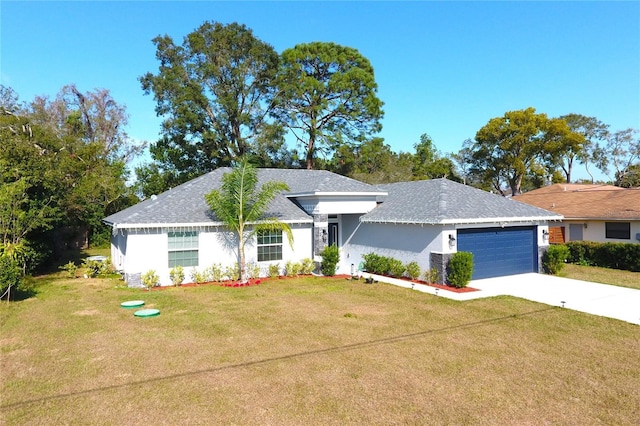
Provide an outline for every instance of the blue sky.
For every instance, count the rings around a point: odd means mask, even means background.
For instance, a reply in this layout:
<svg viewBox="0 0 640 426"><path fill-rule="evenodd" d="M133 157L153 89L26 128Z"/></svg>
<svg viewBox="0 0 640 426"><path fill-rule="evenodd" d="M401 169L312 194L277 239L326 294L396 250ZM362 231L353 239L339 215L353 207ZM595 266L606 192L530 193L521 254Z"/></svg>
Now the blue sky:
<svg viewBox="0 0 640 426"><path fill-rule="evenodd" d="M2 84L12 87L24 102L39 94L53 97L66 84L75 83L82 92L105 87L119 103L125 104L130 115L129 136L151 142L157 139L161 119L155 117L153 98L143 94L137 78L148 71L155 73L158 69L152 37L167 33L178 43L205 20L244 23L259 37L280 52L301 42L330 41L356 48L373 63L381 101L385 102L382 136L395 151L411 151L422 133L430 134L437 148L445 153L458 151L464 139L471 138L489 119L530 106L553 117L573 112L596 117L611 125L611 129L640 128L640 2L361 2L249 2L185 1L40 2L3 0L0 6L0 75ZM580 169L574 177L587 177Z"/></svg>

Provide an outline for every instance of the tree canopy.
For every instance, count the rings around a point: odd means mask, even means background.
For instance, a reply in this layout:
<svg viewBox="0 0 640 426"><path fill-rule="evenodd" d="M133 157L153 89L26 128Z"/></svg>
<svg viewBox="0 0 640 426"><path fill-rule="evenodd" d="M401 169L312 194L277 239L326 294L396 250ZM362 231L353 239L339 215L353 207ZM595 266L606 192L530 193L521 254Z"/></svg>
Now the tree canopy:
<svg viewBox="0 0 640 426"><path fill-rule="evenodd" d="M283 52L281 56L281 65L277 83L278 94L273 115L288 128L305 150L306 166L309 170L314 167L314 160L319 153L330 154L340 144L361 142L381 129L380 120L383 116L382 103L376 95L377 89L373 68L368 60L355 49L328 42L315 42L307 44L300 44Z"/></svg>
<svg viewBox="0 0 640 426"><path fill-rule="evenodd" d="M17 94L6 87L0 88L2 103L0 114L0 137L3 143L0 155L0 256L12 253L12 257L18 257L23 270L33 270L52 253L55 246L64 248L64 242L53 233L67 227L86 228L94 241L106 230L101 223L102 218L131 203L126 185L126 160L137 152L139 145L133 144L119 127L126 122L124 108L117 104L104 89L82 93L73 86L66 86L52 102L43 97L38 97L29 105L17 103ZM74 100L84 98L84 107ZM94 107L101 102L106 108Z"/></svg>
<svg viewBox="0 0 640 426"><path fill-rule="evenodd" d="M177 45L169 35L159 36L153 39L160 64L157 74L147 73L139 79L145 93L154 95L157 116L163 117L162 136L150 149L152 157L160 167L159 173L165 172L170 175L166 180L180 183L221 166L227 166L242 156L255 155L257 159L261 150L280 152L283 145L282 127L268 119L273 97L273 81L278 70L279 58L273 47L255 37L246 26L235 23L226 25L212 22L206 22L185 37L181 45ZM147 175L155 170L146 170Z"/></svg>
<svg viewBox="0 0 640 426"><path fill-rule="evenodd" d="M593 163L597 166L602 165L603 155L603 151L600 145L601 141L606 140L609 126L603 123L595 117L589 117L582 115L573 113L559 117L566 122L572 131L582 136L582 140L578 140L574 143L569 143L563 159L562 157L559 163L565 175L567 184L572 181L572 173L575 160L585 165L586 171L593 177L589 169L589 164Z"/></svg>
<svg viewBox="0 0 640 426"><path fill-rule="evenodd" d="M413 156L408 153L395 153L388 144L384 144L383 138L375 137L356 145L348 144L342 144L337 147L331 159L327 165L327 169L339 174L372 184L396 182L412 179Z"/></svg>
<svg viewBox="0 0 640 426"><path fill-rule="evenodd" d="M506 112L502 117L493 118L477 132L474 143L471 147L471 173L481 181L494 187L498 192L503 193L503 182L507 183L513 194L521 193L522 179L529 173L544 166L548 170L553 171L561 157L573 146L580 143L582 136L572 131L564 120L555 118L548 118L546 114L536 112L532 107L522 110Z"/></svg>
<svg viewBox="0 0 640 426"><path fill-rule="evenodd" d="M629 128L627 129L611 133L607 136L607 143L604 149L603 164L603 169L607 174L612 167L616 186L631 187L639 180L637 175L640 164L640 142L639 131Z"/></svg>
<svg viewBox="0 0 640 426"><path fill-rule="evenodd" d="M455 170L455 165L451 159L443 156L437 149L433 141L429 135L425 133L420 136L420 142L414 144L415 153L413 156L413 179L417 180L438 178L445 177L455 181L461 180L457 176Z"/></svg>

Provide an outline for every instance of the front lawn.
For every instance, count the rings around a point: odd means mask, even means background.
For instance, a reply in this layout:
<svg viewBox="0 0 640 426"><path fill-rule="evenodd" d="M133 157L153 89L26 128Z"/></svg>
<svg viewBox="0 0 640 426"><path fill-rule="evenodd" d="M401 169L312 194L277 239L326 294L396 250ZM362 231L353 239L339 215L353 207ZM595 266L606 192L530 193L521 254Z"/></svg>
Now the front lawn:
<svg viewBox="0 0 640 426"><path fill-rule="evenodd" d="M574 279L614 285L631 288L640 289L640 272L635 272L591 266L584 266L573 264L565 264L558 276Z"/></svg>
<svg viewBox="0 0 640 426"><path fill-rule="evenodd" d="M458 302L390 285L313 277L264 281L260 286L230 288L211 285L173 288L150 292L125 288L117 279L66 279L56 274L36 279L34 296L21 301L0 304L1 405L0 416L6 424L503 424L635 424L640 414L640 342L637 325L507 297ZM135 318L132 309L120 308L121 301L144 299L147 307L162 310L158 317Z"/></svg>

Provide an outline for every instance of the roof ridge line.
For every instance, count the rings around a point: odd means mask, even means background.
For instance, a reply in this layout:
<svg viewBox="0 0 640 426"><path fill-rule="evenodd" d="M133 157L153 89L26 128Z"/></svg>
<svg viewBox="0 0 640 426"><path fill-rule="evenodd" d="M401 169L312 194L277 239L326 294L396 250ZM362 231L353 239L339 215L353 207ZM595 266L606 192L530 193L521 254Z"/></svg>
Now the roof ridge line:
<svg viewBox="0 0 640 426"><path fill-rule="evenodd" d="M438 197L438 221L443 221L446 216L448 208L447 204L448 200L446 188L446 179L441 179Z"/></svg>

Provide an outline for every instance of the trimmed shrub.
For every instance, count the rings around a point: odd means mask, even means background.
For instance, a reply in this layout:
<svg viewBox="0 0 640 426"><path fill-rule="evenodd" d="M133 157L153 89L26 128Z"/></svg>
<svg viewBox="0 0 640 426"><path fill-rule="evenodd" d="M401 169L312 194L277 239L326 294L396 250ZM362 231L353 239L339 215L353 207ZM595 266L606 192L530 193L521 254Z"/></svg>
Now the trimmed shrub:
<svg viewBox="0 0 640 426"><path fill-rule="evenodd" d="M287 261L285 264L285 274L288 276L297 276L299 275L302 268L301 264L297 262L291 261Z"/></svg>
<svg viewBox="0 0 640 426"><path fill-rule="evenodd" d="M400 278L404 275L405 269L405 268L404 264L400 260L393 258L388 258L388 268L387 272L389 276Z"/></svg>
<svg viewBox="0 0 640 426"><path fill-rule="evenodd" d="M148 271L142 275L141 280L144 286L149 290L153 287L157 286L159 282L159 278L155 271L156 270L150 270Z"/></svg>
<svg viewBox="0 0 640 426"><path fill-rule="evenodd" d="M437 268L434 267L430 269L424 272L424 280L429 283L438 283L440 277Z"/></svg>
<svg viewBox="0 0 640 426"><path fill-rule="evenodd" d="M315 268L315 262L310 258L306 258L301 261L301 269L300 273L304 275L310 275L313 271Z"/></svg>
<svg viewBox="0 0 640 426"><path fill-rule="evenodd" d="M185 276L184 271L182 266L175 266L175 267L171 269L169 274L173 285L175 286L179 286L184 280Z"/></svg>
<svg viewBox="0 0 640 426"><path fill-rule="evenodd" d="M452 255L447 266L447 280L453 287L460 288L466 287L471 279L473 270L473 255L469 252L457 252Z"/></svg>
<svg viewBox="0 0 640 426"><path fill-rule="evenodd" d="M222 281L223 277L223 272L221 264L213 264L205 269L203 273L205 277L204 281L218 282Z"/></svg>
<svg viewBox="0 0 640 426"><path fill-rule="evenodd" d="M559 273L563 267L565 262L569 256L569 249L564 245L550 245L547 251L543 254L542 259L543 267L546 273L550 274L555 275Z"/></svg>
<svg viewBox="0 0 640 426"><path fill-rule="evenodd" d="M194 268L191 272L191 273L190 277L193 282L197 284L201 284L207 281L207 276L205 272L201 272Z"/></svg>
<svg viewBox="0 0 640 426"><path fill-rule="evenodd" d="M246 267L247 271L248 278L252 279L259 278L260 276L260 267L257 263L251 262L253 263L248 263Z"/></svg>
<svg viewBox="0 0 640 426"><path fill-rule="evenodd" d="M389 259L383 256L378 255L375 253L370 253L363 255L364 263L363 267L364 271L371 273L383 275L381 274L387 274L389 268Z"/></svg>
<svg viewBox="0 0 640 426"><path fill-rule="evenodd" d="M270 264L268 268L269 277L272 278L278 278L280 274L280 265L277 263L273 264Z"/></svg>
<svg viewBox="0 0 640 426"><path fill-rule="evenodd" d="M321 266L322 274L326 276L331 276L335 275L337 265L339 261L339 248L335 245L331 245L324 248L321 253L322 259Z"/></svg>
<svg viewBox="0 0 640 426"><path fill-rule="evenodd" d="M421 271L419 264L415 261L414 261L407 263L405 266L405 272L406 276L413 280L417 279L420 277Z"/></svg>
<svg viewBox="0 0 640 426"><path fill-rule="evenodd" d="M232 281L234 280L238 280L240 277L240 271L239 267L237 263L234 263L224 268L224 272L223 274L227 279ZM246 269L246 264L245 267Z"/></svg>

